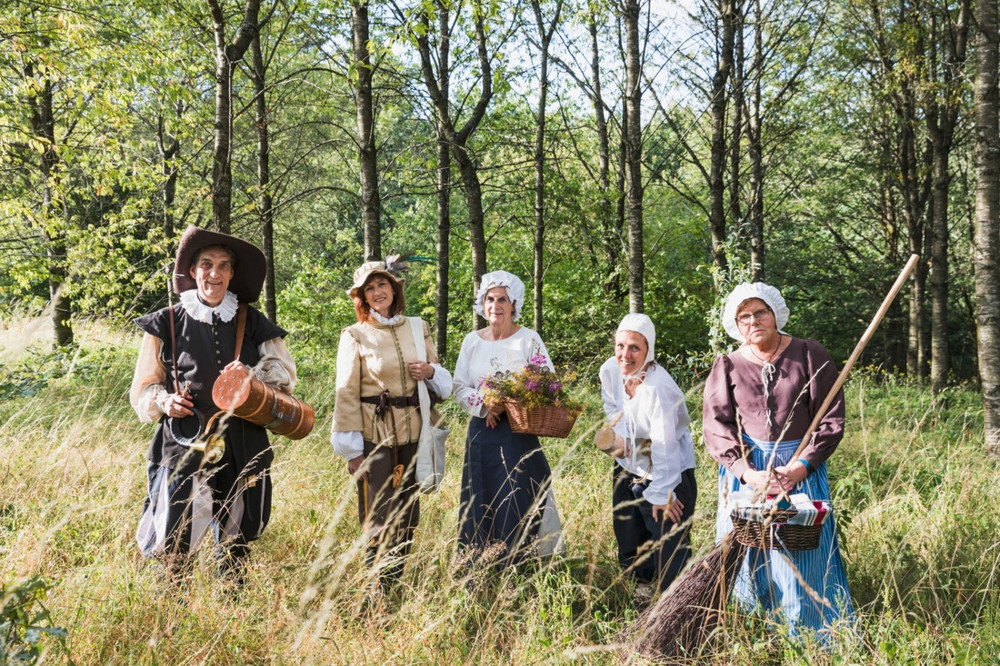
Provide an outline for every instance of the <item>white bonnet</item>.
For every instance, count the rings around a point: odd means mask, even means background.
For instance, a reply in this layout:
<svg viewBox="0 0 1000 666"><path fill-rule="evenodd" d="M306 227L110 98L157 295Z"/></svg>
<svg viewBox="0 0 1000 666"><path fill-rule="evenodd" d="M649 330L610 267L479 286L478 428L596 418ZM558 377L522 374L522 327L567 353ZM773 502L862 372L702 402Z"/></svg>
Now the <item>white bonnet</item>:
<svg viewBox="0 0 1000 666"><path fill-rule="evenodd" d="M481 283L474 302L474 310L480 317L485 317L483 302L487 292L491 289L497 287L505 287L508 297L514 305L512 320L516 321L520 317L524 302L525 287L520 278L510 272L499 270L484 274L481 278Z"/></svg>
<svg viewBox="0 0 1000 666"><path fill-rule="evenodd" d="M629 331L638 333L644 336L647 343L647 352L645 360L641 367L645 368L650 361L654 360L655 352L655 327L652 321L647 315L639 313L630 313L621 320L616 332Z"/></svg>
<svg viewBox="0 0 1000 666"><path fill-rule="evenodd" d="M789 310L778 289L762 282L747 283L745 282L738 285L731 291L726 300L723 316L723 325L727 333L733 338L741 342L745 342L744 336L740 333L736 320L736 313L744 301L751 299L759 299L769 306L775 316L777 328L781 333L789 317Z"/></svg>

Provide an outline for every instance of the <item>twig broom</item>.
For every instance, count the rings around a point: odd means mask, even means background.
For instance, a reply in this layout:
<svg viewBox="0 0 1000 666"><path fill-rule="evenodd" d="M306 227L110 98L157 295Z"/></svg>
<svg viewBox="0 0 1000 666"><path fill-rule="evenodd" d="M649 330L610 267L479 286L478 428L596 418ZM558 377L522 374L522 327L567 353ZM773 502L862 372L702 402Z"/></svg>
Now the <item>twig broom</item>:
<svg viewBox="0 0 1000 666"><path fill-rule="evenodd" d="M628 640L632 647L647 656L658 658L695 657L703 641L712 634L718 624L732 590L735 578L743 562L747 548L730 532L706 554L689 566L685 571L657 601L639 617ZM913 254L909 259L875 316L847 361L803 436L798 448L790 459L796 460L809 442L812 435L845 382L848 374L870 340L895 297L919 260L918 255Z"/></svg>

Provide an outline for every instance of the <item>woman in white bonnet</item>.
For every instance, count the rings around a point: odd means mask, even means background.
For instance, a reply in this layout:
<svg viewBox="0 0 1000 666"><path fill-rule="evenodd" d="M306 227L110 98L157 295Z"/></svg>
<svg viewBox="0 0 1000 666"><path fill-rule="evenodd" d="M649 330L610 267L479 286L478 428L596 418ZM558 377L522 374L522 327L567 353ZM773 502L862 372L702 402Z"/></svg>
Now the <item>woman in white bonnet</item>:
<svg viewBox="0 0 1000 666"><path fill-rule="evenodd" d="M545 345L535 331L516 324L524 303L524 284L518 277L506 271L495 271L483 275L474 305L475 311L487 321L487 327L469 333L463 341L454 373L454 398L470 416L464 460L460 506L459 544L476 560L484 555L501 566L518 562L533 553L548 554L559 548L559 524L551 489L551 469L537 436L513 432L503 406L488 408L483 402L479 381L498 372L519 370L529 363L553 367Z"/></svg>
<svg viewBox="0 0 1000 666"><path fill-rule="evenodd" d="M665 590L682 569L690 554L690 519L694 512L697 490L694 472L695 460L692 438L688 426L690 421L683 394L669 373L655 362L655 328L649 317L643 314L629 314L623 318L615 334L615 354L602 365L600 373L604 409L616 435L616 450L611 452L616 461L613 485L613 515L619 562L625 572L635 577L639 584L647 584Z"/></svg>
<svg viewBox="0 0 1000 666"><path fill-rule="evenodd" d="M729 335L742 344L736 351L717 358L705 385L702 434L709 454L720 464L719 507L716 536L720 539L732 529L726 498L731 493L748 487L774 495L784 490L804 493L814 500L830 499L826 462L843 437L845 406L843 392L839 392L806 448L796 460L790 459L818 408L836 381L838 372L831 356L817 341L792 337L783 331L790 313L778 289L760 282L739 284L727 297L722 324ZM853 609L837 538L835 522L832 517L824 523L819 549L773 553L751 547L737 579L734 593L739 603L748 609L759 606L789 625L792 634L804 626L820 633L820 639L828 638L835 622L853 617ZM774 473L766 471L774 451Z"/></svg>

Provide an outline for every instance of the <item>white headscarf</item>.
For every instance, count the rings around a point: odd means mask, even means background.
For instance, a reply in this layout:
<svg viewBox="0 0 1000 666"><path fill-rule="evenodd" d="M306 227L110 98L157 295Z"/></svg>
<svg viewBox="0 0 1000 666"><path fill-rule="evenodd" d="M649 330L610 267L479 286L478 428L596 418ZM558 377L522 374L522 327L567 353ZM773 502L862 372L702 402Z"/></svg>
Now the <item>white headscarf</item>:
<svg viewBox="0 0 1000 666"><path fill-rule="evenodd" d="M621 321L616 331L617 332L627 331L639 333L645 338L647 345L647 352L645 360L637 374L642 372L646 367L655 358L655 327L652 321L647 315L639 313L632 313L625 316Z"/></svg>
<svg viewBox="0 0 1000 666"><path fill-rule="evenodd" d="M506 271L499 270L482 275L481 283L475 299L474 306L475 311L480 317L485 317L483 302L488 291L496 287L504 287L508 297L514 305L512 321L516 321L520 317L524 300L525 290L523 282L515 275Z"/></svg>
<svg viewBox="0 0 1000 666"><path fill-rule="evenodd" d="M723 315L723 325L728 335L741 342L745 342L745 338L739 329L736 319L736 314L740 306L747 300L756 298L764 302L774 314L778 331L784 333L783 328L789 319L789 310L782 296L776 288L761 282L743 283L736 286L727 297Z"/></svg>

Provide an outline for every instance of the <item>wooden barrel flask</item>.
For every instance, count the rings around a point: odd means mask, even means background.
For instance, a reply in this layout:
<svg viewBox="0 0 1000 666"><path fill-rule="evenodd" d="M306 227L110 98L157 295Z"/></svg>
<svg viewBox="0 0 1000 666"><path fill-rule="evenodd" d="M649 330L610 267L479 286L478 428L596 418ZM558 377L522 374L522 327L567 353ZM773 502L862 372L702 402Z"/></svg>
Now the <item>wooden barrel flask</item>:
<svg viewBox="0 0 1000 666"><path fill-rule="evenodd" d="M300 439L308 435L313 427L315 419L314 410L307 404L286 393L274 389L258 379L244 367L235 367L222 372L213 385L212 395L214 403L222 410L231 411L235 416L264 427L275 434L283 435L291 439Z"/></svg>

